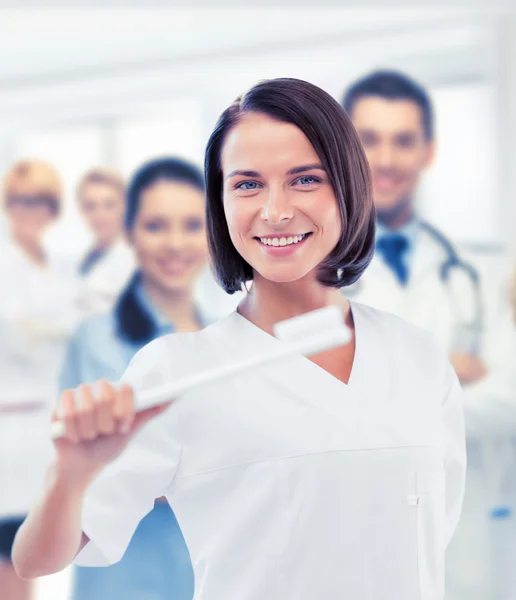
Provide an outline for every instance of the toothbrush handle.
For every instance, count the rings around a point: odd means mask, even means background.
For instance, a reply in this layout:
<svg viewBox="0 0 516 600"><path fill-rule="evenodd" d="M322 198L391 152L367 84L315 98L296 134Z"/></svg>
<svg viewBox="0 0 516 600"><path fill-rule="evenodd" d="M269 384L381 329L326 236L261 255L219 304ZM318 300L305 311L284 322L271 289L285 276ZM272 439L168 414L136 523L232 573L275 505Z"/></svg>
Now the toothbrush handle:
<svg viewBox="0 0 516 600"><path fill-rule="evenodd" d="M140 393L137 398L137 411L160 405L177 397L194 387L211 383L246 370L290 355L295 352L295 348L290 344L284 344L275 352L265 355L253 357L234 363L218 366L196 374L186 376ZM65 436L65 425L63 421L53 421L51 425L51 437L54 439Z"/></svg>
<svg viewBox="0 0 516 600"><path fill-rule="evenodd" d="M176 398L194 387L211 383L256 367L297 355L308 355L314 352L314 344L312 339L304 339L293 342L283 342L277 345L275 349L268 354L262 354L232 363L218 366L196 374L186 376L165 384L140 393L137 398L137 411L160 405ZM349 340L349 333L347 329L335 331L324 339L323 347L329 348L345 343ZM51 423L51 437L55 439L64 435L65 431L64 423L60 421ZM320 340L316 351L320 351Z"/></svg>

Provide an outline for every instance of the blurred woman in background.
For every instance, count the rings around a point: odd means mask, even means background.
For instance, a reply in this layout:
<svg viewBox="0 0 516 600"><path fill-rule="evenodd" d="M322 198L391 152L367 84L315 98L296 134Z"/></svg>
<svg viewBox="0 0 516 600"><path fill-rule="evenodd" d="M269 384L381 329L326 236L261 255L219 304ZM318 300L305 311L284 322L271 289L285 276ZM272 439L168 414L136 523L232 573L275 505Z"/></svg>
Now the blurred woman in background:
<svg viewBox="0 0 516 600"><path fill-rule="evenodd" d="M206 324L194 301L194 287L199 274L205 269L208 257L205 224L204 182L202 173L190 163L174 158L164 158L146 163L134 176L127 192L126 229L138 262L138 269L119 299L113 311L104 315L94 316L82 323L71 341L62 373L62 388L73 388L81 384L94 382L100 378L116 381L121 377L132 357L139 349L156 337L175 331L197 331ZM193 572L187 547L174 515L166 501L157 499L153 510L142 520L122 560L117 564L103 568L75 568L73 600L140 600L149 596L156 600L192 600L194 588Z"/></svg>
<svg viewBox="0 0 516 600"><path fill-rule="evenodd" d="M77 187L77 198L79 209L92 235L92 243L79 265L79 273L85 284L85 292L94 312L104 312L111 310L122 289L126 286L135 268L135 262L133 252L126 239L124 228L125 198L125 183L123 177L115 171L98 167L89 170L82 176Z"/></svg>
<svg viewBox="0 0 516 600"><path fill-rule="evenodd" d="M0 596L8 600L27 600L31 595L30 583L19 579L12 568L11 551L14 536L35 498L37 490L42 484L46 464L53 450L48 438L48 419L57 397L59 372L67 340L80 318L78 289L72 280L64 278L51 264L43 248L43 237L50 226L56 222L61 211L62 189L60 177L52 166L39 160L22 160L10 168L4 181L3 205L9 237L0 246L0 279L3 283L0 298Z"/></svg>

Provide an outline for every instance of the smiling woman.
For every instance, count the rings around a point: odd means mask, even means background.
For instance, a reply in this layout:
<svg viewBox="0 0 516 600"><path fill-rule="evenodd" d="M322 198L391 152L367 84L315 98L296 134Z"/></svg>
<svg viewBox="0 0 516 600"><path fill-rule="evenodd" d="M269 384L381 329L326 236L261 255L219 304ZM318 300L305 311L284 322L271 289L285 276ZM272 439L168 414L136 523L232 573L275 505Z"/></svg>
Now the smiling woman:
<svg viewBox="0 0 516 600"><path fill-rule="evenodd" d="M231 169L224 181L224 201L232 241L239 254L251 264L259 264L259 274L276 281L301 277L323 261L336 246L341 236L341 216L329 178L312 145L300 129L291 123L280 122L263 114L248 114L241 117L239 122L227 136L221 160ZM251 162L259 167L256 172L230 167ZM268 261L272 254L276 259L289 257L289 261ZM294 256L301 271L291 268Z"/></svg>
<svg viewBox="0 0 516 600"><path fill-rule="evenodd" d="M63 394L59 406L68 412L65 437L56 441L58 459L49 471L49 484L18 535L15 546L15 565L26 578L61 568L70 562L98 566L120 562L135 530L159 496L165 495L175 512L193 562L196 600L305 600L335 598L398 600L444 600L444 552L460 514L464 485L465 449L460 387L448 359L427 334L386 313L346 300L340 289L359 278L371 258L374 241L374 219L367 162L356 133L342 107L323 90L300 80L280 79L258 84L223 113L207 146L206 161L208 239L215 271L226 291L233 292L252 279L252 288L235 312L199 332L168 335L154 341L137 352L116 388L103 383L96 405L87 385L88 410L78 409L73 390ZM168 410L135 412L132 395L180 378L257 356L269 356L282 342L270 335L279 321L330 305L339 308L352 334L349 343L309 357L295 356L191 390L171 403ZM156 547L164 541L161 530L155 537ZM169 598L174 597L175 584L171 581Z"/></svg>
<svg viewBox="0 0 516 600"><path fill-rule="evenodd" d="M341 287L351 284L358 278L372 257L375 215L370 189L369 170L353 127L348 119L332 119L333 99L312 89L297 87L295 80L290 80L288 97L270 91L266 84L256 86L251 93L246 94L224 112L208 144L206 158L208 197L223 195L223 203L209 202L207 206L211 248L218 277L227 292L239 291L243 282L253 279L258 273L275 281L298 279L316 269L318 280L326 285ZM271 256L290 260L269 262L266 258ZM290 237L295 247L284 248ZM222 164L227 174L222 176ZM256 259L258 268L252 269ZM216 260L224 254L225 260Z"/></svg>

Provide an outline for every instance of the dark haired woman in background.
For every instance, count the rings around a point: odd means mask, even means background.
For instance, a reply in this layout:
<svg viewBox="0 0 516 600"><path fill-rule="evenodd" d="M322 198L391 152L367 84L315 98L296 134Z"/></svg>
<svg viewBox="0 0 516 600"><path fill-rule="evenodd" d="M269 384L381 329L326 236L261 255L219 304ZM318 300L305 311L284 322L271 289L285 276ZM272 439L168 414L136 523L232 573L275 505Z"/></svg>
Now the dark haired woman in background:
<svg viewBox="0 0 516 600"><path fill-rule="evenodd" d="M355 131L344 110L326 92L302 80L282 79L259 83L223 113L209 141L206 154L207 228L212 261L220 282L229 293L252 279L252 289L233 313L199 332L170 334L150 343L136 355L116 388L100 383L99 403L94 403L89 385L84 390L84 409L78 410L73 390L63 393L58 410L65 415L66 438L55 441L58 458L49 469L46 489L19 532L14 545L14 564L21 576L32 577L58 570L73 561L84 566L117 563L156 496L166 495L178 519L190 552L195 575L195 600L303 600L348 598L354 600L444 600L444 551L459 518L464 485L465 449L460 387L447 357L424 332L387 313L347 300L339 289L358 280L373 255L375 220L367 161ZM327 306L339 307L353 334L348 344L309 357L296 356L189 391L168 407L134 413L133 395L183 375L274 350L279 342L272 334L275 322ZM106 423L117 432L106 436Z"/></svg>
<svg viewBox="0 0 516 600"><path fill-rule="evenodd" d="M145 164L135 175L128 189L126 227L139 264L139 269L119 299L113 313L92 317L82 324L71 341L61 379L61 388L71 388L100 379L115 381L121 377L134 354L143 346L159 336L176 331L195 331L206 325L194 302L193 289L197 277L207 264L207 253L205 219L204 182L202 174L196 167L176 158L163 158ZM107 568L76 568L74 578L73 600L140 600L148 595L155 600L191 600L193 593L193 572L188 552L182 534L168 503L161 499L156 501L154 509L142 520L122 561Z"/></svg>

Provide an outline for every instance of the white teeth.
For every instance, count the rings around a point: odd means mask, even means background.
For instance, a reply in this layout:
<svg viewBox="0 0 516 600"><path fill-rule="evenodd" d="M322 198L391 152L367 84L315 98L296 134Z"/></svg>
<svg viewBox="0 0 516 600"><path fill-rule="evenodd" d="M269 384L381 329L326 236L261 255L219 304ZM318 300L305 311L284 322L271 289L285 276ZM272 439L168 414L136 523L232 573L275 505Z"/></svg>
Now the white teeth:
<svg viewBox="0 0 516 600"><path fill-rule="evenodd" d="M284 246L297 243L303 240L306 236L306 233L301 235L293 236L277 238L267 238L263 237L259 239L264 245L277 246Z"/></svg>

